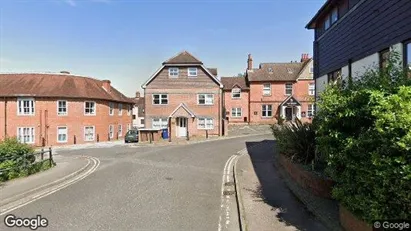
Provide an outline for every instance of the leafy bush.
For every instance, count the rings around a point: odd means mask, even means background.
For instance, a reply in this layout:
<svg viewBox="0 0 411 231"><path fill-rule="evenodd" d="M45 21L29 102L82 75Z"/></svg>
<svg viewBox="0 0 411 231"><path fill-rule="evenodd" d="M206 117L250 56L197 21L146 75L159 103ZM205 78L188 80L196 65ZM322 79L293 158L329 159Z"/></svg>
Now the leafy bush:
<svg viewBox="0 0 411 231"><path fill-rule="evenodd" d="M315 158L315 133L312 124L308 123L303 123L298 119L293 123L285 124L281 126L277 125L271 126L273 134L277 141L277 143L281 153L287 156L298 163L307 164L311 163Z"/></svg>
<svg viewBox="0 0 411 231"><path fill-rule="evenodd" d="M327 172L336 182L333 192L333 196L352 212L364 220L369 222L379 219L411 219L411 82L398 63L395 53L391 58L387 68L380 72L369 69L360 79L354 79L346 86L344 82L341 88L334 86L329 86L321 95L317 104L319 108L316 117L318 127L316 137L318 149L325 157L327 162Z"/></svg>

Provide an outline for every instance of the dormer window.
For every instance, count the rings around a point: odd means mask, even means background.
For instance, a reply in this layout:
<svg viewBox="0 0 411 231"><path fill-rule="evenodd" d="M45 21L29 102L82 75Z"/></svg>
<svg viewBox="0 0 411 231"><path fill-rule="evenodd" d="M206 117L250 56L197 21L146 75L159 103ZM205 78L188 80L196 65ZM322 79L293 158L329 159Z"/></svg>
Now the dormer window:
<svg viewBox="0 0 411 231"><path fill-rule="evenodd" d="M169 73L169 77L173 77L175 78L179 76L179 69L177 68L172 68L174 67L168 69Z"/></svg>
<svg viewBox="0 0 411 231"><path fill-rule="evenodd" d="M232 98L235 98L233 99L237 98L241 98L241 89L239 88L233 88L231 94L232 92Z"/></svg>
<svg viewBox="0 0 411 231"><path fill-rule="evenodd" d="M188 68L188 76L191 77L196 77L197 75L197 68Z"/></svg>

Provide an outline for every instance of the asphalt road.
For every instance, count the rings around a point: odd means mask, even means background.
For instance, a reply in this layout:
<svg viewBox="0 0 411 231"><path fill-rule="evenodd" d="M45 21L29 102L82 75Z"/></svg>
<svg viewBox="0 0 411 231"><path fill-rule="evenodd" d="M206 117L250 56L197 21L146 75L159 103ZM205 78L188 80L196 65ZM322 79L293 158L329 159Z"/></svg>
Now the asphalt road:
<svg viewBox="0 0 411 231"><path fill-rule="evenodd" d="M108 148L90 149L67 151L59 151L59 155L85 155L97 157L101 162L100 167L91 175L81 181L59 191L16 210L11 213L19 217L33 217L40 215L48 219L50 225L45 229L38 230L217 230L219 221L221 198L221 185L224 166L229 157L244 148L246 141L259 141L271 137L270 135L237 138L182 146L160 147L133 147L121 146ZM5 228L3 223L0 229Z"/></svg>

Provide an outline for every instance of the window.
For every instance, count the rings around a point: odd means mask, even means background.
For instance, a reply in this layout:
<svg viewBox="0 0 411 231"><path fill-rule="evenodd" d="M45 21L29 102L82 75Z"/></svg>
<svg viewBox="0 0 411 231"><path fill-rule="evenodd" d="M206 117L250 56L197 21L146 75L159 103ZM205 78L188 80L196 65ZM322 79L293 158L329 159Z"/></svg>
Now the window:
<svg viewBox="0 0 411 231"><path fill-rule="evenodd" d="M57 127L57 142L60 143L66 143L68 139L68 131L67 127Z"/></svg>
<svg viewBox="0 0 411 231"><path fill-rule="evenodd" d="M315 84L314 83L310 83L309 86L309 90L308 88L309 95L315 95Z"/></svg>
<svg viewBox="0 0 411 231"><path fill-rule="evenodd" d="M35 111L35 103L34 99L25 98L22 98L18 99L18 115L34 115Z"/></svg>
<svg viewBox="0 0 411 231"><path fill-rule="evenodd" d="M128 105L127 110L127 115L130 116L131 115L132 107L131 105Z"/></svg>
<svg viewBox="0 0 411 231"><path fill-rule="evenodd" d="M179 69L177 68L170 68L168 69L169 73L169 77L178 77L179 75Z"/></svg>
<svg viewBox="0 0 411 231"><path fill-rule="evenodd" d="M118 126L118 136L121 137L122 135L122 126L120 123Z"/></svg>
<svg viewBox="0 0 411 231"><path fill-rule="evenodd" d="M166 94L153 94L153 104L156 105L164 105L168 104L168 95Z"/></svg>
<svg viewBox="0 0 411 231"><path fill-rule="evenodd" d="M314 115L315 109L314 108L314 104L308 104L307 116L309 117L313 117Z"/></svg>
<svg viewBox="0 0 411 231"><path fill-rule="evenodd" d="M123 106L120 102L118 105L118 115L122 115L122 106Z"/></svg>
<svg viewBox="0 0 411 231"><path fill-rule="evenodd" d="M164 129L168 128L168 119L166 118L156 118L152 119L152 128L159 129Z"/></svg>
<svg viewBox="0 0 411 231"><path fill-rule="evenodd" d="M132 115L132 118L133 120L136 119L136 115Z"/></svg>
<svg viewBox="0 0 411 231"><path fill-rule="evenodd" d="M67 101L66 101L61 100L57 101L57 114L60 116L67 115Z"/></svg>
<svg viewBox="0 0 411 231"><path fill-rule="evenodd" d="M95 133L95 127L93 126L86 126L84 129L84 133L85 135L84 140L87 141L94 141Z"/></svg>
<svg viewBox="0 0 411 231"><path fill-rule="evenodd" d="M381 65L379 65L381 69L382 69L386 68L388 64L389 56L390 52L389 49L384 49L386 50L382 50L379 54L379 64Z"/></svg>
<svg viewBox="0 0 411 231"><path fill-rule="evenodd" d="M263 84L263 95L271 95L271 84L269 83L265 84Z"/></svg>
<svg viewBox="0 0 411 231"><path fill-rule="evenodd" d="M140 123L143 127L145 122L145 121L142 117L140 120Z"/></svg>
<svg viewBox="0 0 411 231"><path fill-rule="evenodd" d="M197 75L197 68L188 68L188 76L191 77L196 77Z"/></svg>
<svg viewBox="0 0 411 231"><path fill-rule="evenodd" d="M240 108L232 108L232 112L231 113L232 117L241 117L242 115L242 109Z"/></svg>
<svg viewBox="0 0 411 231"><path fill-rule="evenodd" d="M214 101L214 95L212 94L198 94L198 104L201 105L213 105Z"/></svg>
<svg viewBox="0 0 411 231"><path fill-rule="evenodd" d="M293 84L291 83L286 83L285 86L285 94L288 95L292 95L293 93Z"/></svg>
<svg viewBox="0 0 411 231"><path fill-rule="evenodd" d="M110 102L109 105L109 115L114 115L114 103Z"/></svg>
<svg viewBox="0 0 411 231"><path fill-rule="evenodd" d="M333 10L331 14L331 24L334 24L337 20L338 22L338 8L337 8L333 9Z"/></svg>
<svg viewBox="0 0 411 231"><path fill-rule="evenodd" d="M341 69L340 69L338 70L337 70L328 74L328 83L331 84L340 84L342 79L341 78Z"/></svg>
<svg viewBox="0 0 411 231"><path fill-rule="evenodd" d="M114 136L114 125L109 125L109 138L113 138Z"/></svg>
<svg viewBox="0 0 411 231"><path fill-rule="evenodd" d="M85 115L96 115L96 110L95 106L96 108L95 102L93 102L87 101L89 102L85 102Z"/></svg>
<svg viewBox="0 0 411 231"><path fill-rule="evenodd" d="M241 89L239 88L233 88L231 94L232 92L232 98L241 98Z"/></svg>
<svg viewBox="0 0 411 231"><path fill-rule="evenodd" d="M198 118L198 129L213 129L214 127L213 123L213 119L211 118Z"/></svg>
<svg viewBox="0 0 411 231"><path fill-rule="evenodd" d="M327 16L324 23L324 29L327 30L329 29L331 25L330 18L331 17Z"/></svg>
<svg viewBox="0 0 411 231"><path fill-rule="evenodd" d="M17 139L22 143L34 144L35 142L35 132L34 127L19 127L17 133Z"/></svg>
<svg viewBox="0 0 411 231"><path fill-rule="evenodd" d="M272 117L272 105L262 105L262 116L265 117Z"/></svg>

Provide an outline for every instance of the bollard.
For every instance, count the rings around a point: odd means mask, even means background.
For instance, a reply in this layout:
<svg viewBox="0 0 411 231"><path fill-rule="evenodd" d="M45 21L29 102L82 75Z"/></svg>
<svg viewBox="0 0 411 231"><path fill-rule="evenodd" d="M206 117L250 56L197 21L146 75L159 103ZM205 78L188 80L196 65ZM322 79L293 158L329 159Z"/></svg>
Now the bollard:
<svg viewBox="0 0 411 231"><path fill-rule="evenodd" d="M97 144L99 141L99 134L97 134Z"/></svg>
<svg viewBox="0 0 411 231"><path fill-rule="evenodd" d="M41 151L41 161L45 160L44 159L44 148L42 148Z"/></svg>
<svg viewBox="0 0 411 231"><path fill-rule="evenodd" d="M49 147L49 161L50 167L53 166L53 162L52 151L51 147Z"/></svg>
<svg viewBox="0 0 411 231"><path fill-rule="evenodd" d="M149 136L149 141L151 145L152 142L152 133L150 131Z"/></svg>
<svg viewBox="0 0 411 231"><path fill-rule="evenodd" d="M206 139L208 139L208 130L206 130Z"/></svg>
<svg viewBox="0 0 411 231"><path fill-rule="evenodd" d="M189 131L187 129L187 137L186 138L188 142L189 140Z"/></svg>

